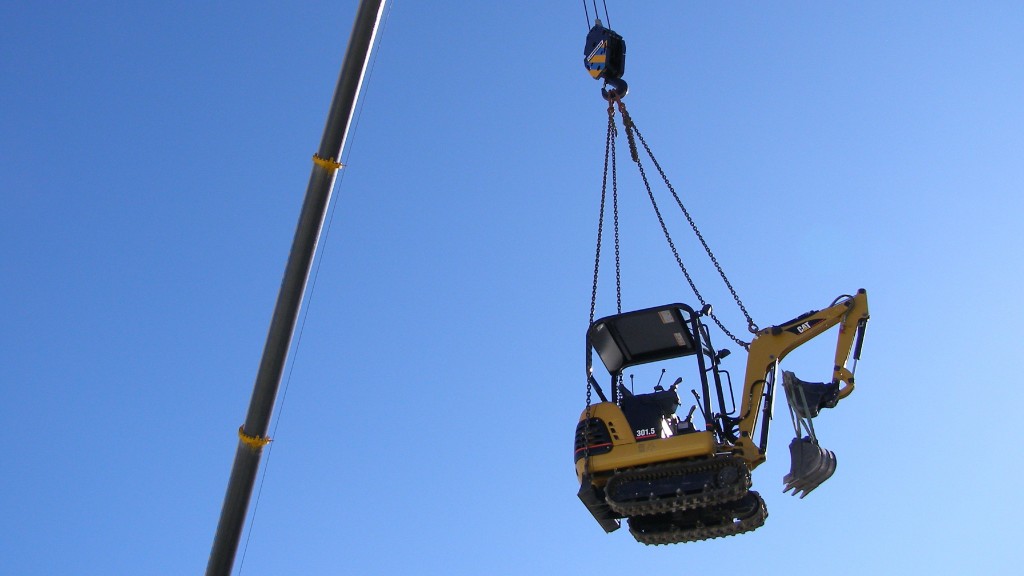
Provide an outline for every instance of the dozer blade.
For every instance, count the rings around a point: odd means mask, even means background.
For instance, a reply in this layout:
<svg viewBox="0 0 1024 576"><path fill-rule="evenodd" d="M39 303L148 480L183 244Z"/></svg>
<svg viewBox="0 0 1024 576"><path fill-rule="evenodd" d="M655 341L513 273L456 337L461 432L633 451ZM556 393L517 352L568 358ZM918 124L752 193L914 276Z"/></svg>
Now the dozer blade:
<svg viewBox="0 0 1024 576"><path fill-rule="evenodd" d="M789 447L791 455L791 471L783 477L785 486L784 493L793 490L793 495L800 495L801 499L830 478L836 470L837 463L835 454L831 451L821 448L817 443L808 437L801 438L794 438Z"/></svg>

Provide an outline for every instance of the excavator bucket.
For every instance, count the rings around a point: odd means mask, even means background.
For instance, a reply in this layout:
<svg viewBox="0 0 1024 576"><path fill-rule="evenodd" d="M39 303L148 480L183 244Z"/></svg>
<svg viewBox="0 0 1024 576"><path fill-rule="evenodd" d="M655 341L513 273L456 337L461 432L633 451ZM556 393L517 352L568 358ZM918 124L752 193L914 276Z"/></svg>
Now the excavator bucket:
<svg viewBox="0 0 1024 576"><path fill-rule="evenodd" d="M791 471L783 477L785 486L784 493L793 490L793 495L800 495L801 499L831 477L836 469L837 461L834 453L819 446L817 442L808 437L794 438L789 447L791 455Z"/></svg>
<svg viewBox="0 0 1024 576"><path fill-rule="evenodd" d="M783 385L791 404L801 418L816 418L822 408L834 408L838 402L840 386L838 382L828 383L819 383L803 381L796 377L794 373L789 371L783 371Z"/></svg>

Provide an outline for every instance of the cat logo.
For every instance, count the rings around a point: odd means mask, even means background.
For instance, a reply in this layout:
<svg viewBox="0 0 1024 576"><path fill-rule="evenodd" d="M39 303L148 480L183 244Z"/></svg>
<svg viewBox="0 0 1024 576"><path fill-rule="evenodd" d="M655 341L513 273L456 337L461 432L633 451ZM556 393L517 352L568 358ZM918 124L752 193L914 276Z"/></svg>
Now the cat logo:
<svg viewBox="0 0 1024 576"><path fill-rule="evenodd" d="M800 335L806 332L822 321L821 319L814 319L803 322L794 325L785 329L786 331L796 335Z"/></svg>

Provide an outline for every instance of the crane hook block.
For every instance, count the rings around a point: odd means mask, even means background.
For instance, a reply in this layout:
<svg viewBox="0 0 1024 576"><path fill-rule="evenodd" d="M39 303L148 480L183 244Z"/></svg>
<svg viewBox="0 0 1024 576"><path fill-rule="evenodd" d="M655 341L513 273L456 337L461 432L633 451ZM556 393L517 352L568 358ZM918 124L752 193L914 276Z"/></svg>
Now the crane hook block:
<svg viewBox="0 0 1024 576"><path fill-rule="evenodd" d="M602 79L607 82L621 79L624 70L626 46L622 37L610 29L604 27L600 20L596 20L595 24L588 33L584 49L584 64L590 75L595 79Z"/></svg>

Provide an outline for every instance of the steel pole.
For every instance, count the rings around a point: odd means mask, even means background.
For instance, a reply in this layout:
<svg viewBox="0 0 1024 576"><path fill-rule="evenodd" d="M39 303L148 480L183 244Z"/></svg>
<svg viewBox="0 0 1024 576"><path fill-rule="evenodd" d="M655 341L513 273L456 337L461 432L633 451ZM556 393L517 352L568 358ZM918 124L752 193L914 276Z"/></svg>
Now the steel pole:
<svg viewBox="0 0 1024 576"><path fill-rule="evenodd" d="M361 0L358 9L324 131L312 171L259 367L246 419L239 431L239 441L206 572L207 576L230 576L245 521L287 356L336 176L355 106L384 6L386 0Z"/></svg>

